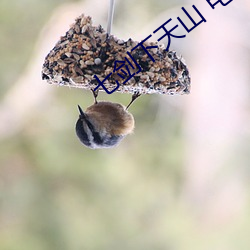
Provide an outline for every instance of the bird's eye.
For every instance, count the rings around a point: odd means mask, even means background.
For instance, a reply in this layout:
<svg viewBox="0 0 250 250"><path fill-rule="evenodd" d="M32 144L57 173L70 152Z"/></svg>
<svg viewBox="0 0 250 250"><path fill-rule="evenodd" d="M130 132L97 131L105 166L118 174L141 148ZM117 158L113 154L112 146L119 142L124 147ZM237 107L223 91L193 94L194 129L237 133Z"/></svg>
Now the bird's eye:
<svg viewBox="0 0 250 250"><path fill-rule="evenodd" d="M91 147L91 140L90 142L89 136L86 130L83 125L82 120L79 118L77 121L75 129L76 130L76 134L81 142L86 146L89 147Z"/></svg>

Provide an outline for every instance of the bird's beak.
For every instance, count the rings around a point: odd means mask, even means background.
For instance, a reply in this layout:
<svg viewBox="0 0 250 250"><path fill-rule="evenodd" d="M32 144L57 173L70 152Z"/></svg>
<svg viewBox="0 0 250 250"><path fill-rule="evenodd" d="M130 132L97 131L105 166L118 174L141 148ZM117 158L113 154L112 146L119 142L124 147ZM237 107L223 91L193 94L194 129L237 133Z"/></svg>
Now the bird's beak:
<svg viewBox="0 0 250 250"><path fill-rule="evenodd" d="M85 114L79 105L78 104L78 109L80 114L80 118L86 118Z"/></svg>

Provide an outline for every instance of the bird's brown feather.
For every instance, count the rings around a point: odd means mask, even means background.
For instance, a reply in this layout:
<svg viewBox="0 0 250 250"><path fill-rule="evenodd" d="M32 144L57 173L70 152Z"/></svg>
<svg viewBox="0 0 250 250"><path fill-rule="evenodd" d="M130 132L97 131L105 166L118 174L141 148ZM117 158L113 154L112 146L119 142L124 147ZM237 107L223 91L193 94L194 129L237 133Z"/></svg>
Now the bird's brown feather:
<svg viewBox="0 0 250 250"><path fill-rule="evenodd" d="M102 101L104 102L99 102L87 108L85 114L90 118L92 123L93 123L97 130L101 131L105 130L112 135L126 135L132 133L134 128L134 119L132 115L127 111L123 105L116 103L106 102Z"/></svg>

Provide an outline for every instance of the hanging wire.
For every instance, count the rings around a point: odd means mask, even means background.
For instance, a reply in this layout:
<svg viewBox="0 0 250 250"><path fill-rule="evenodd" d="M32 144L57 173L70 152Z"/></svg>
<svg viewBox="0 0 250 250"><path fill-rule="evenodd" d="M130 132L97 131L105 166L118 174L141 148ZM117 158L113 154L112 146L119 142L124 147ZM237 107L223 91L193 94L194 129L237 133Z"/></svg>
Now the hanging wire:
<svg viewBox="0 0 250 250"><path fill-rule="evenodd" d="M114 11L115 4L115 0L110 0L110 5L108 14L108 18L107 31L108 34L111 34L112 28L113 19Z"/></svg>

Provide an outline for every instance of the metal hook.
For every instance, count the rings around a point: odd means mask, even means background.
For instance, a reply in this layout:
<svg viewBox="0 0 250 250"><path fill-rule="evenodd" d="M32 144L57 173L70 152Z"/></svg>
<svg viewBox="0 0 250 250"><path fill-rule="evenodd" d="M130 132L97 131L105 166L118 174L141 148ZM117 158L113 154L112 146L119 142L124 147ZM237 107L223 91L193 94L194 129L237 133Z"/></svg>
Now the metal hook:
<svg viewBox="0 0 250 250"><path fill-rule="evenodd" d="M108 16L107 32L109 35L111 34L113 19L114 14L115 0L110 0L110 4Z"/></svg>

